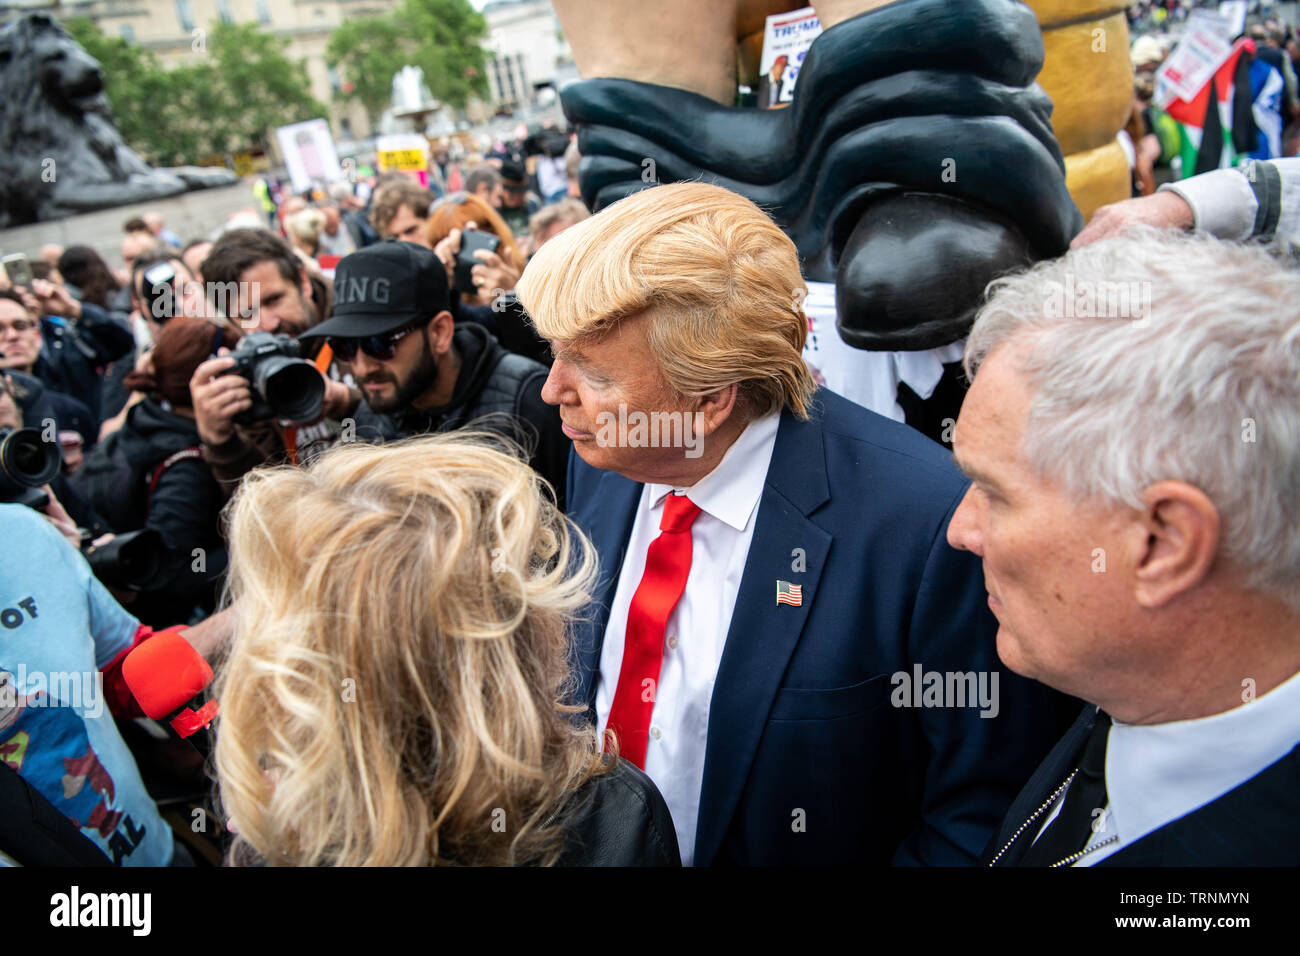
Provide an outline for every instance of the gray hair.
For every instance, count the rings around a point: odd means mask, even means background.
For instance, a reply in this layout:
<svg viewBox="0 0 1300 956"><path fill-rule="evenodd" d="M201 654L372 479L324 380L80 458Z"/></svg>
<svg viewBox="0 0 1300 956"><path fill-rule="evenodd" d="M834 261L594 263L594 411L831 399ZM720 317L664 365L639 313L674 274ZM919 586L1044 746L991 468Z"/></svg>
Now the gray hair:
<svg viewBox="0 0 1300 956"><path fill-rule="evenodd" d="M1141 491L1160 480L1181 480L1202 490L1219 510L1222 530L1220 557L1242 572L1248 585L1300 609L1300 398L1300 274L1287 269L1261 247L1138 228L991 284L966 345L965 368L971 379L993 349L1013 340L1024 349L1017 366L1034 392L1022 449L1038 476L1055 480L1075 498L1141 506Z"/></svg>

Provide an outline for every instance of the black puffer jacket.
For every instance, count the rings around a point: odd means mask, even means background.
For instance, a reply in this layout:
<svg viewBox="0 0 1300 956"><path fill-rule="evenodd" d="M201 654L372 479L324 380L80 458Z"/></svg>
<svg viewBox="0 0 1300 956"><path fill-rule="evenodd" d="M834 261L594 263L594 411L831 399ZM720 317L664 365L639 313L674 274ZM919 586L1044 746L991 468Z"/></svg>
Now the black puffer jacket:
<svg viewBox="0 0 1300 956"><path fill-rule="evenodd" d="M447 405L425 411L408 408L391 415L376 413L363 401L356 412L356 438L361 441L386 442L423 434L475 427L507 436L527 450L532 467L554 487L559 504L562 508L570 443L562 431L558 409L543 402L540 392L548 374L545 367L529 359L505 350L487 330L473 322L456 326L453 342L462 362L451 400Z"/></svg>
<svg viewBox="0 0 1300 956"><path fill-rule="evenodd" d="M549 368L554 361L549 343L539 335L513 291L505 293L491 305L477 305L465 302L457 290L451 293L451 311L457 324L472 322L482 325L493 335L506 350L532 359Z"/></svg>
<svg viewBox="0 0 1300 956"><path fill-rule="evenodd" d="M196 606L209 612L216 602L218 582L226 567L227 553L219 531L219 515L224 499L207 463L195 452L201 443L194 420L167 410L151 398L130 408L123 428L99 444L73 479L73 485L119 534L147 527L158 532L165 547L161 571L151 586L128 609L145 623L162 627L187 620Z"/></svg>

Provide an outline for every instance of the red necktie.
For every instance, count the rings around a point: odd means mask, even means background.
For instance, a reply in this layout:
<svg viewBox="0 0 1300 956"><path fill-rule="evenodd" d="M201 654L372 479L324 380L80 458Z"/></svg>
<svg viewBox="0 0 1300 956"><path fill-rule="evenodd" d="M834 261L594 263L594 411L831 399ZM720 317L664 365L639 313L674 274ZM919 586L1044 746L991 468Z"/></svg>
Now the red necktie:
<svg viewBox="0 0 1300 956"><path fill-rule="evenodd" d="M644 573L630 604L620 674L606 729L617 734L621 756L644 770L649 727L657 691L667 622L683 593L689 576L692 554L691 526L701 510L684 495L670 494L666 499L660 525L661 533L648 547Z"/></svg>

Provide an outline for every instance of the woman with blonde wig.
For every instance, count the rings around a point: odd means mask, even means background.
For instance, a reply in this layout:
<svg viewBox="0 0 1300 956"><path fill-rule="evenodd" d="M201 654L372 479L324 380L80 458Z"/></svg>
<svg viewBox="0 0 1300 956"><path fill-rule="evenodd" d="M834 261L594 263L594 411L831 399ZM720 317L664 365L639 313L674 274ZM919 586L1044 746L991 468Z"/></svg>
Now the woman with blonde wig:
<svg viewBox="0 0 1300 956"><path fill-rule="evenodd" d="M237 621L232 651L217 684L221 704L216 759L223 808L239 829L231 860L282 865L679 865L675 833L664 802L647 777L626 762L601 757L595 731L562 702L569 692L568 625L586 602L595 562L589 546L557 511L530 468L496 439L460 432L384 446L341 445L304 470L285 466L248 475L230 506L231 590Z"/></svg>

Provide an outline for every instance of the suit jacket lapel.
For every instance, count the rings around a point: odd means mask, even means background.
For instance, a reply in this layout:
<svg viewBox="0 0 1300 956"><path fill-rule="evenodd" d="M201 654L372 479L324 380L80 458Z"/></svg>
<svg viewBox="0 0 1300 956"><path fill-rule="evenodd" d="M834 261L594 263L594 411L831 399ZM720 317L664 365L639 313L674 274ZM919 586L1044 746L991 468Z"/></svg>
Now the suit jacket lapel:
<svg viewBox="0 0 1300 956"><path fill-rule="evenodd" d="M807 621L833 537L805 517L829 499L821 425L816 409L808 423L783 413L756 518L756 524L717 676L711 706L694 860L697 866L708 865L716 855L738 802L761 736L789 660ZM778 579L802 585L802 604L798 607L775 604ZM805 572L792 571L796 547L804 551Z"/></svg>
<svg viewBox="0 0 1300 956"><path fill-rule="evenodd" d="M1096 720L1097 710L1096 705L1086 704L1076 721L1043 761L1007 811L1002 824L984 852L981 863L986 866L1006 846L1018 829L1064 781L1077 764L1077 760ZM1044 811L997 860L998 866L1015 866L1031 846L1049 811Z"/></svg>
<svg viewBox="0 0 1300 956"><path fill-rule="evenodd" d="M574 667L578 680L577 702L591 707L594 703L595 678L610 611L643 486L611 471L601 472L594 497L595 504L591 513L600 520L587 522L588 532L599 558L599 574L588 610L576 629L574 648Z"/></svg>

